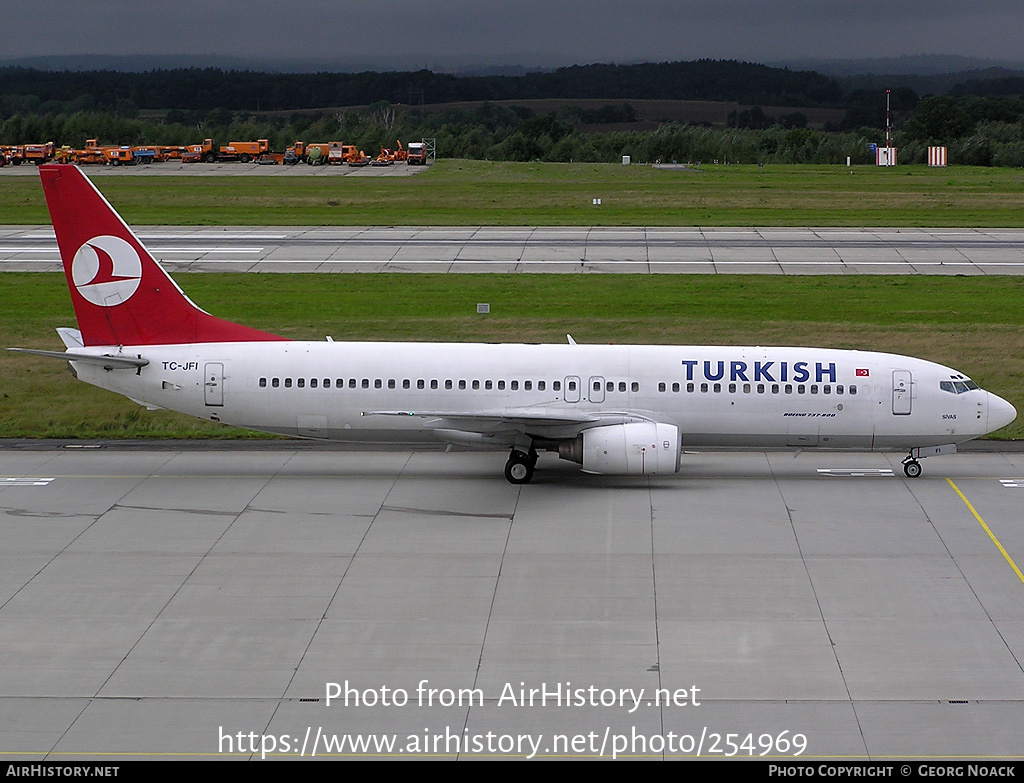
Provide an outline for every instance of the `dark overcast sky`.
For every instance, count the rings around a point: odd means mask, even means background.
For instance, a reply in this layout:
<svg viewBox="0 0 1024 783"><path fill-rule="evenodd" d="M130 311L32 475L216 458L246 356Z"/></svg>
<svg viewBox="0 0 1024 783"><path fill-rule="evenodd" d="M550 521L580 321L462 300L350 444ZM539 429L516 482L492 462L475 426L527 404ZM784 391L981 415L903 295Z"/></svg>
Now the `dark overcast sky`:
<svg viewBox="0 0 1024 783"><path fill-rule="evenodd" d="M405 67L440 67L473 64L547 66L577 63L688 60L705 57L768 61L808 57L833 58L887 57L928 53L1020 60L1024 30L1024 0L634 0L630 3L607 0L308 0L293 2L262 0L80 0L45 3L0 1L0 57L88 54L206 54L266 58L327 58Z"/></svg>

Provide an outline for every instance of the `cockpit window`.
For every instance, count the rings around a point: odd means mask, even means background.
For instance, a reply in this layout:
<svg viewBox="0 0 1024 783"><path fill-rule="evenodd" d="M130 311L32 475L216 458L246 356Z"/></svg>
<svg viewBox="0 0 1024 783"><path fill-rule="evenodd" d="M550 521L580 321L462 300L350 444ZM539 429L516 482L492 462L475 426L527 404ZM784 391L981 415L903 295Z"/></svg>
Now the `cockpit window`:
<svg viewBox="0 0 1024 783"><path fill-rule="evenodd" d="M977 384L969 380L958 380L954 381L940 381L940 389L949 393L960 394L980 388Z"/></svg>

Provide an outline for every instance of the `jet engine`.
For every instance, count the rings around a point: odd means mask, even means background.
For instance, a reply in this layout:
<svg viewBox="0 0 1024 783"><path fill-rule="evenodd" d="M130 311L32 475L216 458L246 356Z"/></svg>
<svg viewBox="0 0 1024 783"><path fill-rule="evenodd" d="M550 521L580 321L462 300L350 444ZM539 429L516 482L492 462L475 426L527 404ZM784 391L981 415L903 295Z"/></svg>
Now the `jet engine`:
<svg viewBox="0 0 1024 783"><path fill-rule="evenodd" d="M575 439L560 442L558 448L559 457L582 465L582 470L587 473L620 475L629 474L662 474L678 472L681 458L681 446L678 427L672 425L646 421L597 427L585 430Z"/></svg>

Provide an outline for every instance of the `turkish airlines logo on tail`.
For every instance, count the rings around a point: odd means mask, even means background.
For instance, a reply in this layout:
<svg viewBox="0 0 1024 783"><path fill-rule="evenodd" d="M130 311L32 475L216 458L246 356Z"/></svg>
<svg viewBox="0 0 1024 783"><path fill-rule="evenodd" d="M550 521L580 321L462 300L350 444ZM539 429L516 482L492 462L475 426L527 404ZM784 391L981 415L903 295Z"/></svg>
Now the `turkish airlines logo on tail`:
<svg viewBox="0 0 1024 783"><path fill-rule="evenodd" d="M110 235L102 235L89 240L78 249L72 263L72 278L77 291L88 301L96 305L107 307L124 303L134 294L140 285L142 273L142 262L137 252L126 240Z"/></svg>

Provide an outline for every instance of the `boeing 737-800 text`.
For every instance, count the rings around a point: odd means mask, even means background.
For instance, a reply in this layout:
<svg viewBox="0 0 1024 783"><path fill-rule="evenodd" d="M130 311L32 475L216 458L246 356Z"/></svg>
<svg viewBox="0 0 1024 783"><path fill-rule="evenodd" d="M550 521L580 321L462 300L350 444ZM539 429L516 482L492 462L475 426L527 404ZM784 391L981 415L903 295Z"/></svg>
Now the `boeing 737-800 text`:
<svg viewBox="0 0 1024 783"><path fill-rule="evenodd" d="M40 165L39 169L80 330L58 329L67 352L27 351L68 360L76 377L151 407L169 409L220 422L290 436L364 442L443 443L509 451L504 475L513 484L532 480L539 451L549 450L595 474L661 474L678 472L683 447L778 447L908 451L903 467L908 477L921 475L920 458L955 451L956 444L993 431L1014 421L1015 408L956 370L924 360L884 353L792 347L604 345L560 345L325 342L293 341L216 318L190 301L77 166Z"/></svg>

